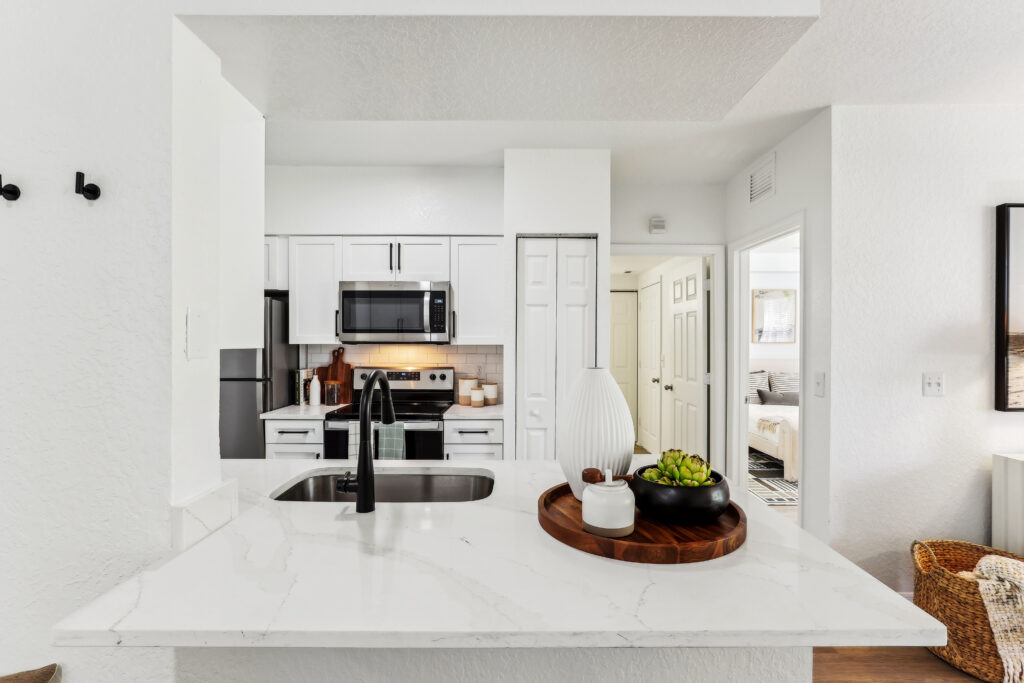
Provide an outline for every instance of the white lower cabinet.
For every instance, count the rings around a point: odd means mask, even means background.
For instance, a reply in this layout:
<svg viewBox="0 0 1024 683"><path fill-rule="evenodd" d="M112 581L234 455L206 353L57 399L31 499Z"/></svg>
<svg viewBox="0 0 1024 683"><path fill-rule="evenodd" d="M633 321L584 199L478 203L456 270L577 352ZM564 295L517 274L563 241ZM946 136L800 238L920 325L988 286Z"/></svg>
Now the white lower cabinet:
<svg viewBox="0 0 1024 683"><path fill-rule="evenodd" d="M499 444L474 444L472 445L445 445L445 459L453 461L460 460L503 460L503 446Z"/></svg>
<svg viewBox="0 0 1024 683"><path fill-rule="evenodd" d="M322 460L324 456L324 449L323 444L271 444L269 443L265 446L267 459L318 460Z"/></svg>

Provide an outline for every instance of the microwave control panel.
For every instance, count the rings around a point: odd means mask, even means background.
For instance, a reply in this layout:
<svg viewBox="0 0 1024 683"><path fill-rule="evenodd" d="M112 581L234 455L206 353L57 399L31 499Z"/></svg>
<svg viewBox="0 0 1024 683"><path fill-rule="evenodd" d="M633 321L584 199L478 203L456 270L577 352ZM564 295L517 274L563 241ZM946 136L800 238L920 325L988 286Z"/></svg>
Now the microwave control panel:
<svg viewBox="0 0 1024 683"><path fill-rule="evenodd" d="M431 291L430 296L429 308L430 314L430 333L445 333L447 330L447 293L443 291Z"/></svg>

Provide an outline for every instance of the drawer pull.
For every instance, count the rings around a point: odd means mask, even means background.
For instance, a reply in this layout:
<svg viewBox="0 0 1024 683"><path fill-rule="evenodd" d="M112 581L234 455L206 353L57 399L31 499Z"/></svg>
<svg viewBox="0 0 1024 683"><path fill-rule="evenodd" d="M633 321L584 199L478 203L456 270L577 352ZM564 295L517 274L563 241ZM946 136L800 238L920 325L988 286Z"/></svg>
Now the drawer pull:
<svg viewBox="0 0 1024 683"><path fill-rule="evenodd" d="M460 434L486 434L494 430L492 429L463 430L461 429L455 431Z"/></svg>
<svg viewBox="0 0 1024 683"><path fill-rule="evenodd" d="M313 430L310 429L304 429L300 430L277 430L277 434L307 434Z"/></svg>

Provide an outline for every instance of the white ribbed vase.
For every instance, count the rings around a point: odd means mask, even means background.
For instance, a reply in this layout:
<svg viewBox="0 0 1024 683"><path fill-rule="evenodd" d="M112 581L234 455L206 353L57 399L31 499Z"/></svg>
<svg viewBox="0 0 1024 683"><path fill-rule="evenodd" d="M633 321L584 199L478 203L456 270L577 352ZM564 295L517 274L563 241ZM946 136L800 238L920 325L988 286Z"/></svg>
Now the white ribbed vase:
<svg viewBox="0 0 1024 683"><path fill-rule="evenodd" d="M583 371L568 397L566 422L558 425L557 458L575 497L581 500L583 491L582 470L591 466L600 470L611 469L615 475L626 475L633 455L635 436L631 414L624 395L609 371L602 368L590 368Z"/></svg>

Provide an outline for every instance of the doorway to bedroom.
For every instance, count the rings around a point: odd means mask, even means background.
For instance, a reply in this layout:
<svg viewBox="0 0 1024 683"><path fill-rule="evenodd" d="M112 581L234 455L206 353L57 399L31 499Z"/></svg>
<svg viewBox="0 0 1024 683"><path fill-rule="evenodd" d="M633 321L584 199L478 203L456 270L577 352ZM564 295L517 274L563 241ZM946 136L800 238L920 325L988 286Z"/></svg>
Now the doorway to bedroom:
<svg viewBox="0 0 1024 683"><path fill-rule="evenodd" d="M746 330L744 337L747 372L747 382L745 399L747 418L746 422L747 486L750 492L794 522L799 523L800 485L800 329L801 286L800 231L794 230L751 247L743 260L746 273L744 298Z"/></svg>

